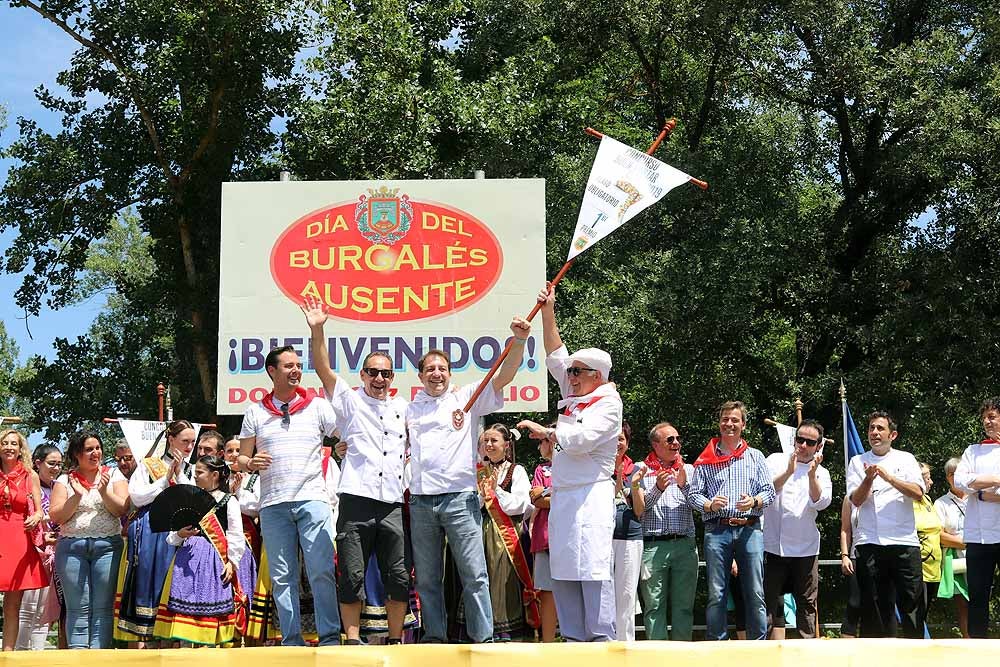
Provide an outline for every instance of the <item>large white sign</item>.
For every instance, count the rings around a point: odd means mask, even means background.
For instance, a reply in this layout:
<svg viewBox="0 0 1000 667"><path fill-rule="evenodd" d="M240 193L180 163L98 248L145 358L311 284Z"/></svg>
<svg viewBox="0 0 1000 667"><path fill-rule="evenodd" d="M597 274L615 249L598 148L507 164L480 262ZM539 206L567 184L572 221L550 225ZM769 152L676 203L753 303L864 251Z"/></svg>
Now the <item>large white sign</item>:
<svg viewBox="0 0 1000 667"><path fill-rule="evenodd" d="M326 304L333 317L326 324L327 344L334 370L357 387L361 362L368 353L381 349L391 355L396 373L393 388L407 400L421 387L415 368L422 353L441 348L452 358L453 384L479 383L506 344L512 316L527 314L545 280L544 180L468 180L227 183L223 184L217 413L239 414L271 388L263 360L270 349L290 344L300 352L306 374L304 387L323 391L312 368L308 327L298 305L311 296ZM505 392L505 411L543 411L548 408L541 323L536 321L519 374Z"/></svg>

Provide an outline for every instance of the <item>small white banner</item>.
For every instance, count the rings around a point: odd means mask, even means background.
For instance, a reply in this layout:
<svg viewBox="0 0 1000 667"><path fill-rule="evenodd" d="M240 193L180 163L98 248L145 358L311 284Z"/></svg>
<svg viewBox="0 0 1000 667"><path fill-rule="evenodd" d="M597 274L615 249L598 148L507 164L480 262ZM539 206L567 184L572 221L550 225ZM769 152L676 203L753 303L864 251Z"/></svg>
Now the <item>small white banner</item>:
<svg viewBox="0 0 1000 667"><path fill-rule="evenodd" d="M572 259L656 202L671 190L689 181L690 176L642 152L604 135L594 161L581 206L576 229L567 260Z"/></svg>
<svg viewBox="0 0 1000 667"><path fill-rule="evenodd" d="M794 441L797 430L797 428L782 424L776 424L775 427L778 433L779 440L783 453L789 455L794 451L795 446Z"/></svg>
<svg viewBox="0 0 1000 667"><path fill-rule="evenodd" d="M165 429L168 423L159 421L150 421L119 419L118 422L135 458L139 460L146 458L157 438ZM200 432L202 424L193 424L197 437ZM166 445L165 436L161 439L160 448L165 452Z"/></svg>

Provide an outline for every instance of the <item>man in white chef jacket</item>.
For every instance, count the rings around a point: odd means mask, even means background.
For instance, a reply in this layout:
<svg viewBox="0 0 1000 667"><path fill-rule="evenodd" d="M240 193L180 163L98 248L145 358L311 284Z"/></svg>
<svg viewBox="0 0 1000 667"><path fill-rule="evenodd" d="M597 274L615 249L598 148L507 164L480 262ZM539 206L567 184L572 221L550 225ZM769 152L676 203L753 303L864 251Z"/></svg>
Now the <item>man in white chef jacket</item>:
<svg viewBox="0 0 1000 667"><path fill-rule="evenodd" d="M549 517L550 562L554 594L561 633L567 641L609 641L615 638L615 601L612 571L615 507L613 474L619 433L622 427L623 404L615 386L607 380L613 363L609 354L596 348L582 349L570 356L560 337L554 314L554 292L542 291L538 298L541 305L547 368L559 384L562 396L556 429L548 428L527 420L517 425L530 431L532 438L549 440L553 444L551 505Z"/></svg>

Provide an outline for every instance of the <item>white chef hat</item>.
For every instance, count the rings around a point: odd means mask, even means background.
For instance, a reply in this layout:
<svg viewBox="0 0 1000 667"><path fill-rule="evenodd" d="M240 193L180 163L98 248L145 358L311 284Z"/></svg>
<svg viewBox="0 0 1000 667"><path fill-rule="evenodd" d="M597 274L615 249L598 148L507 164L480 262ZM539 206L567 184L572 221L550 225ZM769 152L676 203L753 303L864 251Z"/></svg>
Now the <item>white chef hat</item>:
<svg viewBox="0 0 1000 667"><path fill-rule="evenodd" d="M610 355L605 351L595 348L585 348L577 351L568 357L571 364L575 361L579 362L590 368L600 372L604 381L608 381L612 365L612 360Z"/></svg>

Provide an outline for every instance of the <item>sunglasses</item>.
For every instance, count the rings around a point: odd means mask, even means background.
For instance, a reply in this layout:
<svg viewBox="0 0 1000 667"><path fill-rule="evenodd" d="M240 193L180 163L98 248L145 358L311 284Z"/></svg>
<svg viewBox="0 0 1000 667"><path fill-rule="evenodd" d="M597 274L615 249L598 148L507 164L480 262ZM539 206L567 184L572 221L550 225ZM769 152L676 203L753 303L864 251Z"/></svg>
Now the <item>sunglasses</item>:
<svg viewBox="0 0 1000 667"><path fill-rule="evenodd" d="M392 379L394 376L394 371L390 369L362 368L362 371L370 377L374 378L380 375L385 379Z"/></svg>
<svg viewBox="0 0 1000 667"><path fill-rule="evenodd" d="M116 460L120 463L126 462L130 462L134 461L134 456L130 455L124 455L116 458Z"/></svg>
<svg viewBox="0 0 1000 667"><path fill-rule="evenodd" d="M290 426L290 415L287 403L282 405L281 409L282 415L281 424L284 426Z"/></svg>
<svg viewBox="0 0 1000 667"><path fill-rule="evenodd" d="M566 370L567 376L578 376L584 372L596 372L596 370L591 368L570 366Z"/></svg>
<svg viewBox="0 0 1000 667"><path fill-rule="evenodd" d="M667 444L674 444L681 445L681 436L670 435L664 439Z"/></svg>
<svg viewBox="0 0 1000 667"><path fill-rule="evenodd" d="M820 439L813 439L796 435L795 440L796 444L805 444L809 446L816 446L820 443Z"/></svg>

